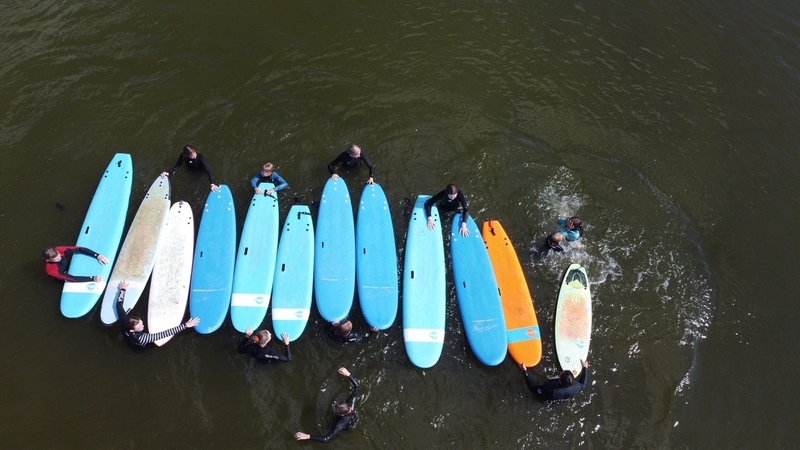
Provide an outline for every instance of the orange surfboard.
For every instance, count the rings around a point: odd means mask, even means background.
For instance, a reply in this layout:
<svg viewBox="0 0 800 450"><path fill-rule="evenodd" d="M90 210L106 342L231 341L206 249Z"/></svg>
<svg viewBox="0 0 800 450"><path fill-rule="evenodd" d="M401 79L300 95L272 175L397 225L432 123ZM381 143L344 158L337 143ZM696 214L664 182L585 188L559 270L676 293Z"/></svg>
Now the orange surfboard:
<svg viewBox="0 0 800 450"><path fill-rule="evenodd" d="M491 220L484 223L482 229L482 236L490 257L499 289L505 317L508 341L508 352L518 364L524 363L527 367L535 366L540 362L542 354L542 346L539 328L532 297L518 257L511 242L499 221Z"/></svg>

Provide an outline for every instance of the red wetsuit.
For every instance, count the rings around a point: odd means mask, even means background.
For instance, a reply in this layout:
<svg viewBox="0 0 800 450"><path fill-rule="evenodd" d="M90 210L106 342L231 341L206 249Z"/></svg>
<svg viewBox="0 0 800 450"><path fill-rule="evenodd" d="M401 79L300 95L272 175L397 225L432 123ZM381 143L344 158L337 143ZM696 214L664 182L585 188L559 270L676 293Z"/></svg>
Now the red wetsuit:
<svg viewBox="0 0 800 450"><path fill-rule="evenodd" d="M79 253L96 258L100 255L89 248L74 246L57 246L53 248L62 256L60 262L46 262L46 273L50 276L59 280L74 282L87 282L94 281L94 276L80 276L72 275L67 272L74 253Z"/></svg>

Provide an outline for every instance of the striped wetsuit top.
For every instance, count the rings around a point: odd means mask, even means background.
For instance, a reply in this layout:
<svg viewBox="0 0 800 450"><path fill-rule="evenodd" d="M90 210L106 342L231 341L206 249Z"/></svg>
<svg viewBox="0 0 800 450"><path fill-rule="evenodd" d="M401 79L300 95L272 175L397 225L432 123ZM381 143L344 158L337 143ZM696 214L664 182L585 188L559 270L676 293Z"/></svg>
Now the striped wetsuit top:
<svg viewBox="0 0 800 450"><path fill-rule="evenodd" d="M134 348L143 349L146 345L161 339L174 335L187 328L185 324L181 324L175 327L156 333L152 333L131 331L127 326L127 313L124 309L123 304L126 290L121 288L116 305L118 316L120 321L122 334L126 342Z"/></svg>

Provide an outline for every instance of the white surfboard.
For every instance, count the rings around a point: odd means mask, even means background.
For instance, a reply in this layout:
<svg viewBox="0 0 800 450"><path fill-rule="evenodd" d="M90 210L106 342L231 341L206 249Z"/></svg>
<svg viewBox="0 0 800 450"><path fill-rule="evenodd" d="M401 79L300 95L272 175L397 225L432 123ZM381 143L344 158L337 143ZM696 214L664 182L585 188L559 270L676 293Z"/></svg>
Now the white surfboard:
<svg viewBox="0 0 800 450"><path fill-rule="evenodd" d="M119 282L124 280L129 283L123 306L126 311L134 307L143 292L152 271L155 260L157 247L165 225L170 207L170 184L168 178L159 176L150 187L133 220L107 284L108 288L102 300L101 319L105 325L111 325L117 322L116 302L118 291L117 287Z"/></svg>
<svg viewBox="0 0 800 450"><path fill-rule="evenodd" d="M194 248L194 220L192 210L188 203L181 201L171 206L166 226L157 251L156 261L153 270L150 286L147 317L148 333L157 333L172 328L181 324L186 314L191 277ZM173 337L168 337L155 341L156 346L162 346Z"/></svg>

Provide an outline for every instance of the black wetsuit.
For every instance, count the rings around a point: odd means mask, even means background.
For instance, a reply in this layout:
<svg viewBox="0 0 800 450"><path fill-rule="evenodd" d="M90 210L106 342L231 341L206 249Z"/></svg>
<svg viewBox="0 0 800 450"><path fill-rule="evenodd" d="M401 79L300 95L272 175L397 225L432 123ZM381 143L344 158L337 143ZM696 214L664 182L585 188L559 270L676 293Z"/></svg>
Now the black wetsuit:
<svg viewBox="0 0 800 450"><path fill-rule="evenodd" d="M97 258L99 254L85 247L73 246L57 246L53 248L61 255L61 260L57 262L46 262L46 273L50 276L59 280L74 282L90 282L94 280L94 276L84 276L72 275L67 272L74 253L78 253Z"/></svg>
<svg viewBox="0 0 800 450"><path fill-rule="evenodd" d="M438 206L439 209L445 211L453 211L461 207L462 224L467 223L468 209L467 202L465 196L461 190L458 191L455 199L451 200L448 196L446 190L443 190L438 193L426 201L424 205L426 217L431 217L431 211L432 207L436 202L440 202Z"/></svg>
<svg viewBox="0 0 800 450"><path fill-rule="evenodd" d="M170 177L173 175L185 164L192 169L204 169L209 179L210 184L216 184L214 173L210 165L204 156L200 153L196 153L196 158L192 159L185 156L185 154L181 153L175 165L168 172Z"/></svg>
<svg viewBox="0 0 800 450"><path fill-rule="evenodd" d="M536 385L525 370L525 377L526 383L529 389L540 397L545 400L563 400L568 399L578 394L583 391L588 383L589 373L589 369L584 367L579 380L575 380L571 386L565 387L561 385L560 379L551 379L541 385Z"/></svg>
<svg viewBox="0 0 800 450"><path fill-rule="evenodd" d="M546 256L549 252L553 252L558 253L564 252L564 248L559 244L553 245L550 241L549 235L545 240L544 244L540 248L540 252L541 256Z"/></svg>
<svg viewBox="0 0 800 450"><path fill-rule="evenodd" d="M351 408L350 413L339 417L333 428L324 436L319 436L311 435L308 439L318 442L327 443L339 434L343 430L351 428L355 423L357 418L357 414L355 410L355 403L359 394L359 383L352 375L348 377L353 387L353 390L347 402Z"/></svg>
<svg viewBox="0 0 800 450"><path fill-rule="evenodd" d="M348 168L357 168L360 164L363 161L369 169L370 174L370 178L374 178L374 166L364 152L362 151L358 157L351 157L348 152L343 152L333 161L328 165L328 169L331 175L335 174L336 166L341 163Z"/></svg>
<svg viewBox="0 0 800 450"><path fill-rule="evenodd" d="M148 344L175 334L179 333L187 328L185 324L180 325L161 332L151 334L143 331L140 332L132 331L127 327L127 313L124 309L123 305L126 289L120 289L116 304L116 308L120 323L123 336L126 342L135 349L142 349Z"/></svg>
<svg viewBox="0 0 800 450"><path fill-rule="evenodd" d="M369 333L362 335L356 332L352 332L345 336L343 336L337 333L338 329L334 326L331 326L328 331L328 334L330 338L342 344L353 343L358 343L363 341L369 339L370 335Z"/></svg>
<svg viewBox="0 0 800 450"><path fill-rule="evenodd" d="M249 338L245 337L238 346L237 351L240 354L249 354L262 363L267 363L275 361L286 362L291 361L291 355L290 346L286 344L286 351L285 355L282 355L270 347L268 346L262 347L255 343L251 342Z"/></svg>

